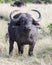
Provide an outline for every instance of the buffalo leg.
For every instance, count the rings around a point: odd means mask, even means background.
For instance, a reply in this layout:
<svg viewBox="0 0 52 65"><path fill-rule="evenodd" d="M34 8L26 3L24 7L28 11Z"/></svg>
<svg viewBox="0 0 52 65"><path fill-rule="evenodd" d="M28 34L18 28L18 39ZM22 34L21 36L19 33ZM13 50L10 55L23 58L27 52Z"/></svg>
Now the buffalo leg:
<svg viewBox="0 0 52 65"><path fill-rule="evenodd" d="M32 56L33 55L34 43L33 43L29 45L29 53L28 51L29 56Z"/></svg>
<svg viewBox="0 0 52 65"><path fill-rule="evenodd" d="M23 51L24 45L18 45L18 52L19 54L23 54Z"/></svg>
<svg viewBox="0 0 52 65"><path fill-rule="evenodd" d="M24 45L21 45L21 54L23 54Z"/></svg>
<svg viewBox="0 0 52 65"><path fill-rule="evenodd" d="M13 46L14 42L12 41L10 41L9 44L9 53L10 55L13 49Z"/></svg>

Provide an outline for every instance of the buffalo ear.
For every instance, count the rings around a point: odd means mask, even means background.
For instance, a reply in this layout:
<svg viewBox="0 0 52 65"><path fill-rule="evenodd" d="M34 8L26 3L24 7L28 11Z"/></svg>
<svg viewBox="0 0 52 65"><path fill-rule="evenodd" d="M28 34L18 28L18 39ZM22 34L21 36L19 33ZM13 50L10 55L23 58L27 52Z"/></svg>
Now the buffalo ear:
<svg viewBox="0 0 52 65"><path fill-rule="evenodd" d="M34 25L39 25L39 23L35 20L33 18L32 23Z"/></svg>

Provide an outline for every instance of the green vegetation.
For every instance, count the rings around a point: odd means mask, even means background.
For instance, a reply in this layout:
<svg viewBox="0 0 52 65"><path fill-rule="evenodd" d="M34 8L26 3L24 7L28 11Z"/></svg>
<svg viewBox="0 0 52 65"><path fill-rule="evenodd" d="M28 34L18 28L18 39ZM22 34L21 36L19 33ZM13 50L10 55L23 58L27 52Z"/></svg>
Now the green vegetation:
<svg viewBox="0 0 52 65"><path fill-rule="evenodd" d="M52 24L49 24L48 27L50 31L51 36L52 34Z"/></svg>
<svg viewBox="0 0 52 65"><path fill-rule="evenodd" d="M19 1L30 2L35 2L39 1L46 2L52 3L52 0L0 0L1 4L2 3L6 2L4 3L15 1Z"/></svg>
<svg viewBox="0 0 52 65"><path fill-rule="evenodd" d="M0 0L1 3L5 2L3 1L5 0Z"/></svg>

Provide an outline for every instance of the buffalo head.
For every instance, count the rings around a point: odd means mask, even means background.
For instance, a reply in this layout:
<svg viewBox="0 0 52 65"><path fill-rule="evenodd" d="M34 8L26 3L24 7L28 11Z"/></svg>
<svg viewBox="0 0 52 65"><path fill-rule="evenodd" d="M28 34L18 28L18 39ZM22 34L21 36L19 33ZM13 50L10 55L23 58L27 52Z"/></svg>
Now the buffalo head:
<svg viewBox="0 0 52 65"><path fill-rule="evenodd" d="M38 22L41 17L41 15L39 11L35 10L30 10L33 11L34 11L38 13L39 15L38 19L36 20L34 20L32 16L28 13L23 13L15 14L15 15L13 14L19 10L17 10L13 11L10 15L10 18L11 20L14 24L13 28L14 27L19 26L21 27L19 28L25 32L29 32L31 29L32 25L35 25L36 26L40 24Z"/></svg>

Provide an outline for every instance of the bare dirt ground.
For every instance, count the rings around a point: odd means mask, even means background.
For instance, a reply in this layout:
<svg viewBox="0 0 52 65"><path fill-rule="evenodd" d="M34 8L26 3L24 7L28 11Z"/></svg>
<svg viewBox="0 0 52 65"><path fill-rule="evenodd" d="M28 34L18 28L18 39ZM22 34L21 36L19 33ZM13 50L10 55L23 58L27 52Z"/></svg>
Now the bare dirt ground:
<svg viewBox="0 0 52 65"><path fill-rule="evenodd" d="M34 55L31 57L28 56L28 48L30 47L26 46L24 48L24 53L21 57L18 53L18 52L17 48L18 50L16 43L14 44L14 48L12 56L9 56L8 51L9 46L9 42L6 42L5 39L5 34L7 31L7 29L8 25L6 24L10 21L1 20L0 18L0 65L12 65L10 64L15 65L52 65L52 37L48 35L46 36L47 35L43 36L42 35L41 33L40 35L41 31L39 29L39 39L38 39L34 48ZM43 5L38 5L32 4L28 3L30 4L27 4L27 6L24 6L20 8L18 7L10 7L10 4L0 4L0 15L4 16L4 17L9 19L9 15L12 10L17 10L15 9L20 10L20 12L24 11L22 12L27 12L30 13L34 18L38 15L35 15L35 13L30 11L32 9L36 9L40 11L42 16L41 21L39 22L41 27L46 31L44 32L49 32L47 28L47 25L50 23L52 23L52 4L48 5L42 4Z"/></svg>

